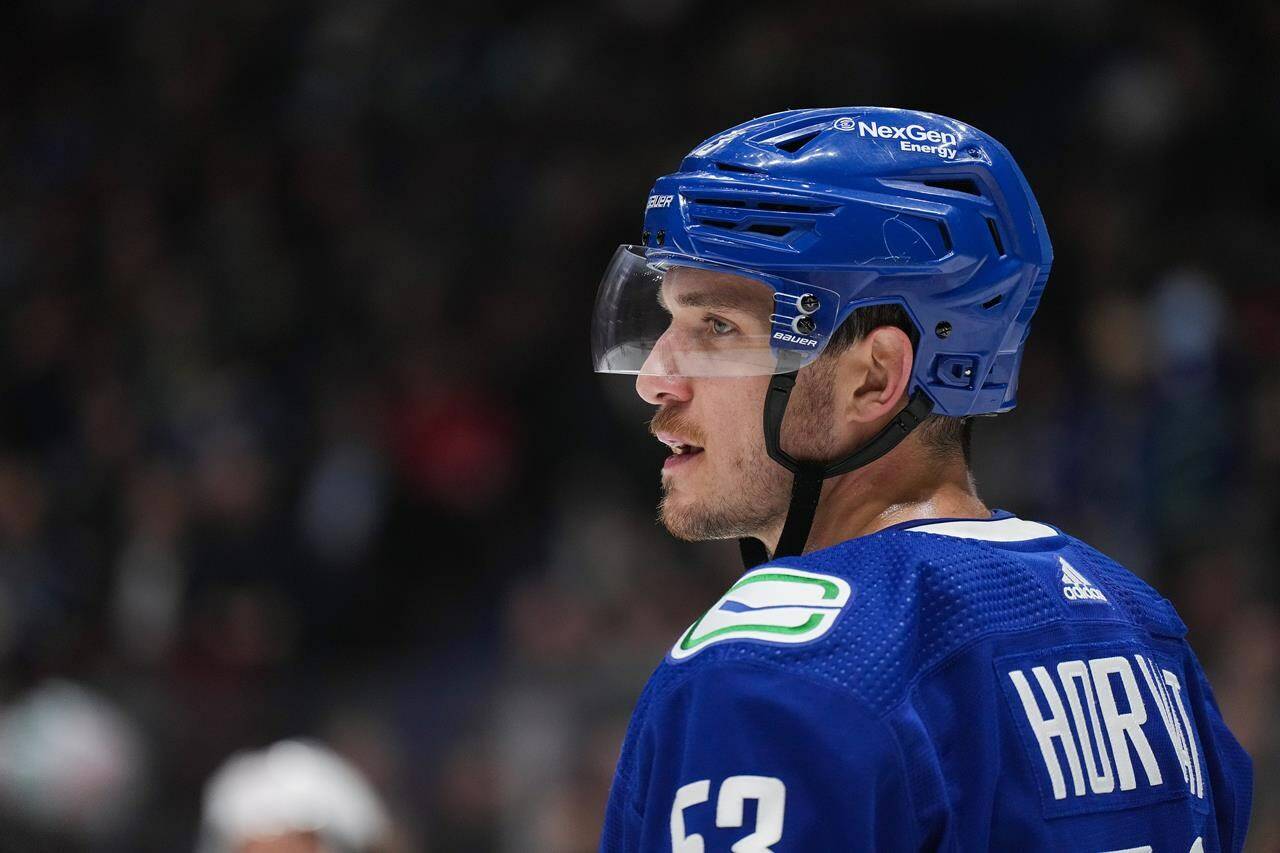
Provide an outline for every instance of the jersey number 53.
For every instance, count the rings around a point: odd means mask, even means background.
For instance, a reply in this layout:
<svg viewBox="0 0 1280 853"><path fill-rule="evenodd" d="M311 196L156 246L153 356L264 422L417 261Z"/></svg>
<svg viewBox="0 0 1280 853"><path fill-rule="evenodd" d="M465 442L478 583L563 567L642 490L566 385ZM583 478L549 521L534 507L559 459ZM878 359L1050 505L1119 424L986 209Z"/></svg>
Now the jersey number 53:
<svg viewBox="0 0 1280 853"><path fill-rule="evenodd" d="M745 800L752 799L757 800L756 821L752 832L735 842L731 848L732 853L773 853L771 846L782 839L785 807L786 789L782 780L772 777L740 775L726 778L720 785L716 804L715 825L719 828L737 828L743 825ZM706 779L685 784L677 790L672 807L670 821L672 848L673 853L706 853L703 836L696 833L686 835L685 822L685 810L704 803L710 799L711 781Z"/></svg>

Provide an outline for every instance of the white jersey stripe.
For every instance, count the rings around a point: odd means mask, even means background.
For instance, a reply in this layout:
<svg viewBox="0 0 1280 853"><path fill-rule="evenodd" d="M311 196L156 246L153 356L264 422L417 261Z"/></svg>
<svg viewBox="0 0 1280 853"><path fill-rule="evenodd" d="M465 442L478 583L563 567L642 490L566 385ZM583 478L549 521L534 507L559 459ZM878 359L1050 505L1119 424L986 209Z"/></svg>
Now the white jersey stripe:
<svg viewBox="0 0 1280 853"><path fill-rule="evenodd" d="M927 533L958 538L990 541L995 542L1018 542L1060 535L1057 530L1041 523L1023 520L1016 516L992 521L969 520L940 522L907 528L907 532Z"/></svg>

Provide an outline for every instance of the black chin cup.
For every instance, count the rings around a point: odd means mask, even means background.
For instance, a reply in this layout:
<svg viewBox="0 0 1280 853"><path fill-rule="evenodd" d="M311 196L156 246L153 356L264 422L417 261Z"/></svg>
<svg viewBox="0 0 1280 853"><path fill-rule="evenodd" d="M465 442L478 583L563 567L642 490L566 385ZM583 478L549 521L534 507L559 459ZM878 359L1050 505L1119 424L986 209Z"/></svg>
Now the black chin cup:
<svg viewBox="0 0 1280 853"><path fill-rule="evenodd" d="M766 447L770 457L794 474L790 504L776 551L771 556L763 543L754 538L741 538L739 543L744 565L749 569L770 559L802 554L815 516L824 480L863 467L889 452L926 418L933 409L933 403L921 388L915 391L905 407L875 436L860 448L844 458L830 463L797 460L781 449L780 434L790 396L796 381L797 371L774 375L766 395L763 423Z"/></svg>

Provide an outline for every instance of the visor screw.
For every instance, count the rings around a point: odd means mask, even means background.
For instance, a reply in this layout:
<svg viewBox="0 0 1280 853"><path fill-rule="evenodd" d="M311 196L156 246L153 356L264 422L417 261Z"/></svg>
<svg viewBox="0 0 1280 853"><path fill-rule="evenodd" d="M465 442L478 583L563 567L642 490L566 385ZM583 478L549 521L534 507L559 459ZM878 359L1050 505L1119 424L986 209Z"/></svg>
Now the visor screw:
<svg viewBox="0 0 1280 853"><path fill-rule="evenodd" d="M642 232L642 245L648 245L651 235L647 229Z"/></svg>
<svg viewBox="0 0 1280 853"><path fill-rule="evenodd" d="M952 327L950 323L946 321L940 321L935 328L935 332L938 338L944 339L948 337L952 331Z"/></svg>
<svg viewBox="0 0 1280 853"><path fill-rule="evenodd" d="M656 232L656 244L659 246L663 246L665 242L665 230L660 230Z"/></svg>
<svg viewBox="0 0 1280 853"><path fill-rule="evenodd" d="M816 328L816 322L808 315L797 317L793 323L793 327L796 332L802 334L811 334Z"/></svg>
<svg viewBox="0 0 1280 853"><path fill-rule="evenodd" d="M814 314L821 306L820 300L814 294L803 294L798 301L799 310L805 314Z"/></svg>

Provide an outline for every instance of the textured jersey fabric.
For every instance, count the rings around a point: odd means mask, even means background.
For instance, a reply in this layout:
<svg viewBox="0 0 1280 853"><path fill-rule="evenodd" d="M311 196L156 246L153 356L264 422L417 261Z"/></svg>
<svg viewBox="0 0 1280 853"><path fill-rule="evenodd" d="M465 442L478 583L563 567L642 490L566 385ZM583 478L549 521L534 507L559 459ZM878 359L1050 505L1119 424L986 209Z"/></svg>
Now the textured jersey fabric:
<svg viewBox="0 0 1280 853"><path fill-rule="evenodd" d="M600 849L609 853L894 850L1048 850L1174 853L1242 849L1250 804L1252 766L1227 728L1172 605L1105 555L1054 528L997 512L990 519L912 522L752 570L678 640L645 687L628 728L609 800Z"/></svg>

